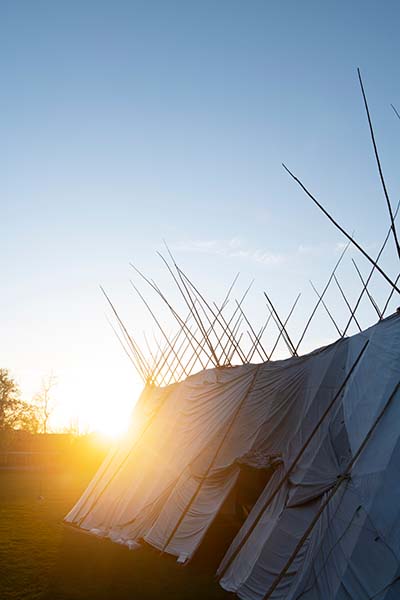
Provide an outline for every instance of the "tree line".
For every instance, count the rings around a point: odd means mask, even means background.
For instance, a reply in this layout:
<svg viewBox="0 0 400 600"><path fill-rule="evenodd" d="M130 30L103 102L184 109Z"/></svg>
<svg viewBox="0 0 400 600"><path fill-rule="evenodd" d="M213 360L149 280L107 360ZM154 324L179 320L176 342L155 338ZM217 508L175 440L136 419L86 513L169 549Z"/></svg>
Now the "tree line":
<svg viewBox="0 0 400 600"><path fill-rule="evenodd" d="M54 402L52 390L56 383L56 379L52 374L43 379L40 391L34 397L31 403L22 399L19 386L7 368L0 368L0 431L24 430L33 433L48 433L49 419L54 408Z"/></svg>

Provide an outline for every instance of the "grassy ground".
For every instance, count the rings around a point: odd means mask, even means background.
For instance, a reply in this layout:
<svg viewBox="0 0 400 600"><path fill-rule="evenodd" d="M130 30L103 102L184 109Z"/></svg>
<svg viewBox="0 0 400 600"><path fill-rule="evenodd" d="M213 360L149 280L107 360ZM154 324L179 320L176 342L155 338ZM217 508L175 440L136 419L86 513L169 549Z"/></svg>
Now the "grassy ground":
<svg viewBox="0 0 400 600"><path fill-rule="evenodd" d="M132 552L107 540L100 540L63 526L62 519L86 486L91 474L49 473L22 471L0 471L0 600L140 600L227 599L228 595L215 583L212 568L199 559L186 567L179 567L171 557L161 557L149 549Z"/></svg>

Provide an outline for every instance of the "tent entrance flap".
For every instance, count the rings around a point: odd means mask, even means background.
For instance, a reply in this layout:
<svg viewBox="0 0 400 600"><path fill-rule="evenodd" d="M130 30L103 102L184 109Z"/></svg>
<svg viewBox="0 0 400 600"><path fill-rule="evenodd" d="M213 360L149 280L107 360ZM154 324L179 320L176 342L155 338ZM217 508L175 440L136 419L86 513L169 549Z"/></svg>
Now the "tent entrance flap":
<svg viewBox="0 0 400 600"><path fill-rule="evenodd" d="M232 542L240 530L272 475L273 470L270 466L265 468L257 468L249 466L243 463L240 467L240 471L236 482L207 531L192 560L197 566L208 572L215 571Z"/></svg>

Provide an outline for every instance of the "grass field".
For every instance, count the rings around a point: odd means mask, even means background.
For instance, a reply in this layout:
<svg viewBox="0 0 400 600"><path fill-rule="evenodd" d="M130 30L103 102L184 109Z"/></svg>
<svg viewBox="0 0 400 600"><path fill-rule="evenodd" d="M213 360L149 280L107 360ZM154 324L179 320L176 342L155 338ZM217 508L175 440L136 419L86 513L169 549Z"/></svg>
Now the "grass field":
<svg viewBox="0 0 400 600"><path fill-rule="evenodd" d="M126 548L65 527L62 523L63 517L79 496L87 484L91 473L74 474L66 472L45 473L36 471L0 471L0 600L105 600L146 599L172 600L195 599L210 600L230 597L214 582L213 569L199 559L186 567L181 567L170 557L161 557L149 549L131 552Z"/></svg>

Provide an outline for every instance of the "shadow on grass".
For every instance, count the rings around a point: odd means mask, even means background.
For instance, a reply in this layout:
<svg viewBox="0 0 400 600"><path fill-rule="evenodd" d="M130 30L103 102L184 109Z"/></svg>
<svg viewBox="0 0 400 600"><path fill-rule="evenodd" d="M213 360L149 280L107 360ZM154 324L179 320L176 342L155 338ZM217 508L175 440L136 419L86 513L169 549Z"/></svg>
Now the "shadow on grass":
<svg viewBox="0 0 400 600"><path fill-rule="evenodd" d="M227 544L234 534L227 522L213 524L192 563L184 567L177 564L175 558L167 555L161 556L149 546L134 552L109 540L100 539L63 525L62 520L86 487L93 473L76 470L50 472L0 471L0 591L0 600L182 600L191 599L214 600L230 598L215 581L214 573Z"/></svg>
<svg viewBox="0 0 400 600"><path fill-rule="evenodd" d="M230 596L222 590L214 579L213 573L201 563L194 562L186 567L179 566L173 557L163 556L149 548L131 551L108 540L102 540L69 528L65 527L63 538L54 568L50 576L47 590L42 597L43 600L92 600L172 599L176 600L193 599L225 599Z"/></svg>

